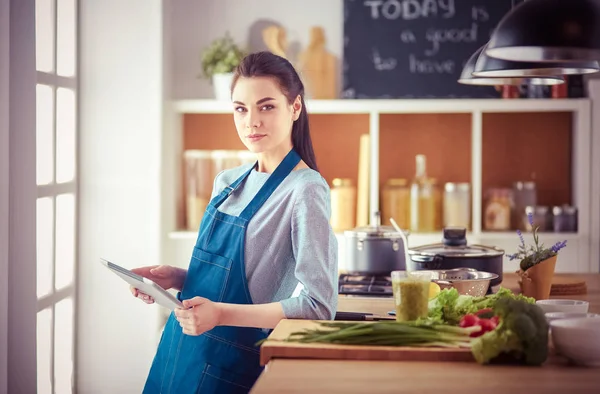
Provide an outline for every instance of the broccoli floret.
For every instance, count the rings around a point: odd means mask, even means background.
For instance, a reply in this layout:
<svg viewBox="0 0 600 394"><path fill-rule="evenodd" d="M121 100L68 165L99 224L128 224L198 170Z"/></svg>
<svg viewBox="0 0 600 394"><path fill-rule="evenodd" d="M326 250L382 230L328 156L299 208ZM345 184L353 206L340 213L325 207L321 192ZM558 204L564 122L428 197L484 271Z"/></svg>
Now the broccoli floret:
<svg viewBox="0 0 600 394"><path fill-rule="evenodd" d="M546 361L548 353L548 331L549 327L541 308L524 300L515 299L506 297L498 300L493 308L494 312L499 318L499 324L495 329L484 334L473 341L471 349L476 360L481 364L487 364L498 358L508 355L515 361L528 365L541 365Z"/></svg>

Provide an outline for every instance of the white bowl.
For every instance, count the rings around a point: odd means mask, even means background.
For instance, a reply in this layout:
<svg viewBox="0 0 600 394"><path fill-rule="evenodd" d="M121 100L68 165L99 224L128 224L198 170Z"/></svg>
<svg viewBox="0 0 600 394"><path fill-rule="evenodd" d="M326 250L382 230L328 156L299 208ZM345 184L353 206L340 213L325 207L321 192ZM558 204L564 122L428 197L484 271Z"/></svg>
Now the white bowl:
<svg viewBox="0 0 600 394"><path fill-rule="evenodd" d="M600 314L589 313L571 312L551 312L545 314L547 321L550 322L554 320L562 319L585 318L600 318Z"/></svg>
<svg viewBox="0 0 600 394"><path fill-rule="evenodd" d="M552 341L556 350L557 354L564 356L576 364L587 366L591 366L600 367L600 319L594 318L577 318L573 319L560 319L551 321L550 324Z"/></svg>
<svg viewBox="0 0 600 394"><path fill-rule="evenodd" d="M577 300L561 299L549 299L545 300L540 300L536 301L536 305L538 305L545 313L556 312L581 313L587 313L589 308L589 303L586 301Z"/></svg>

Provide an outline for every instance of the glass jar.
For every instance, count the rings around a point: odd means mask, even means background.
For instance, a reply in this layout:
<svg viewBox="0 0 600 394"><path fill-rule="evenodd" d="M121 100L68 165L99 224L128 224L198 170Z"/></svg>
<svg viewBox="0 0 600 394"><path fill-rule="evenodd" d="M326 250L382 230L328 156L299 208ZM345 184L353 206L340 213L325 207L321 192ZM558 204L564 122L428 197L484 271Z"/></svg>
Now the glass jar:
<svg viewBox="0 0 600 394"><path fill-rule="evenodd" d="M221 172L228 169L234 168L241 165L240 157L238 151L230 150L212 150L211 156L213 163L213 180Z"/></svg>
<svg viewBox="0 0 600 394"><path fill-rule="evenodd" d="M198 150L184 150L185 172L186 208L186 226L188 230L197 231L211 196L213 184L213 164L211 158L212 151Z"/></svg>
<svg viewBox="0 0 600 394"><path fill-rule="evenodd" d="M408 229L410 225L410 191L407 179L397 178L392 178L387 180L382 189L381 213L382 223L386 225L391 225L390 218L394 218L400 228L404 229Z"/></svg>
<svg viewBox="0 0 600 394"><path fill-rule="evenodd" d="M510 230L511 209L513 204L512 201L512 190L503 188L494 188L488 190L486 197L487 202L486 203L484 213L484 226L485 230L500 231Z"/></svg>
<svg viewBox="0 0 600 394"><path fill-rule="evenodd" d="M257 158L256 154L250 151L246 150L242 150L237 152L238 160L240 165L250 164L254 164L257 160Z"/></svg>
<svg viewBox="0 0 600 394"><path fill-rule="evenodd" d="M536 182L515 182L513 185L514 206L512 212L512 228L526 231L530 229L525 210L526 206L536 206L537 202Z"/></svg>
<svg viewBox="0 0 600 394"><path fill-rule="evenodd" d="M554 206L552 210L552 216L553 228L554 232L577 232L577 208L566 205L561 206Z"/></svg>
<svg viewBox="0 0 600 394"><path fill-rule="evenodd" d="M470 229L471 208L470 199L470 183L459 183L447 182L444 187L443 210L443 227L462 227L468 230Z"/></svg>
<svg viewBox="0 0 600 394"><path fill-rule="evenodd" d="M331 197L331 214L330 223L334 232L341 232L355 228L356 224L356 188L353 184L352 180L347 178L336 178L332 180Z"/></svg>
<svg viewBox="0 0 600 394"><path fill-rule="evenodd" d="M548 206L528 206L526 208L525 217L527 221L530 214L532 215L534 226L538 226L538 231L543 232L551 231L553 227L552 220ZM528 224L527 231L533 231L532 227Z"/></svg>

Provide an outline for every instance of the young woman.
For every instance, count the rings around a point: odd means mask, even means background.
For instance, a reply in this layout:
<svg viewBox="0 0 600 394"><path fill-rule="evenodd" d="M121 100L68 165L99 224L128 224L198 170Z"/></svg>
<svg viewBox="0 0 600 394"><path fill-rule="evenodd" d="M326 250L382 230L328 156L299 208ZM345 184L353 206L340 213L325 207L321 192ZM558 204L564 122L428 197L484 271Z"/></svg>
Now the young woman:
<svg viewBox="0 0 600 394"><path fill-rule="evenodd" d="M268 52L258 52L245 57L236 71L232 87L233 117L239 137L246 147L257 155L257 163L224 171L216 177L211 201L204 215L188 269L184 270L169 266L142 267L134 271L153 280L166 289L176 288L185 308L174 311L167 320L143 393L247 393L261 372L257 342L266 337L281 319L333 319L337 308L337 242L329 223L330 213L329 186L318 172L310 136L302 82L291 64L285 59ZM133 295L147 302L154 302L146 295L132 288ZM299 281L304 288L297 297L291 297Z"/></svg>

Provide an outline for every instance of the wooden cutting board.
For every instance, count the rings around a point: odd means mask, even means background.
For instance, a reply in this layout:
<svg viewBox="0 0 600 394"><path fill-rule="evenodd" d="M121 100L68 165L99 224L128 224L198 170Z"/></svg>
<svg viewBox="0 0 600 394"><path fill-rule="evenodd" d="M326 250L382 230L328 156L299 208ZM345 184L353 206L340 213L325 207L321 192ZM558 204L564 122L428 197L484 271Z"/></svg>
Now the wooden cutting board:
<svg viewBox="0 0 600 394"><path fill-rule="evenodd" d="M325 34L323 27L315 26L310 30L310 42L306 49L299 54L298 63L298 67L301 73L306 89L307 97L313 99L334 99L337 97L336 76L336 57L326 50Z"/></svg>
<svg viewBox="0 0 600 394"><path fill-rule="evenodd" d="M262 344L260 354L261 365L265 365L272 359L278 358L299 359L325 359L348 360L379 360L402 361L442 361L471 362L475 361L469 349L427 348L409 347L344 345L315 343L311 344L277 341L285 339L293 332L316 328L319 322L304 320L288 320L284 319L277 326L270 335L268 340ZM363 324L371 324L369 323L356 322Z"/></svg>

